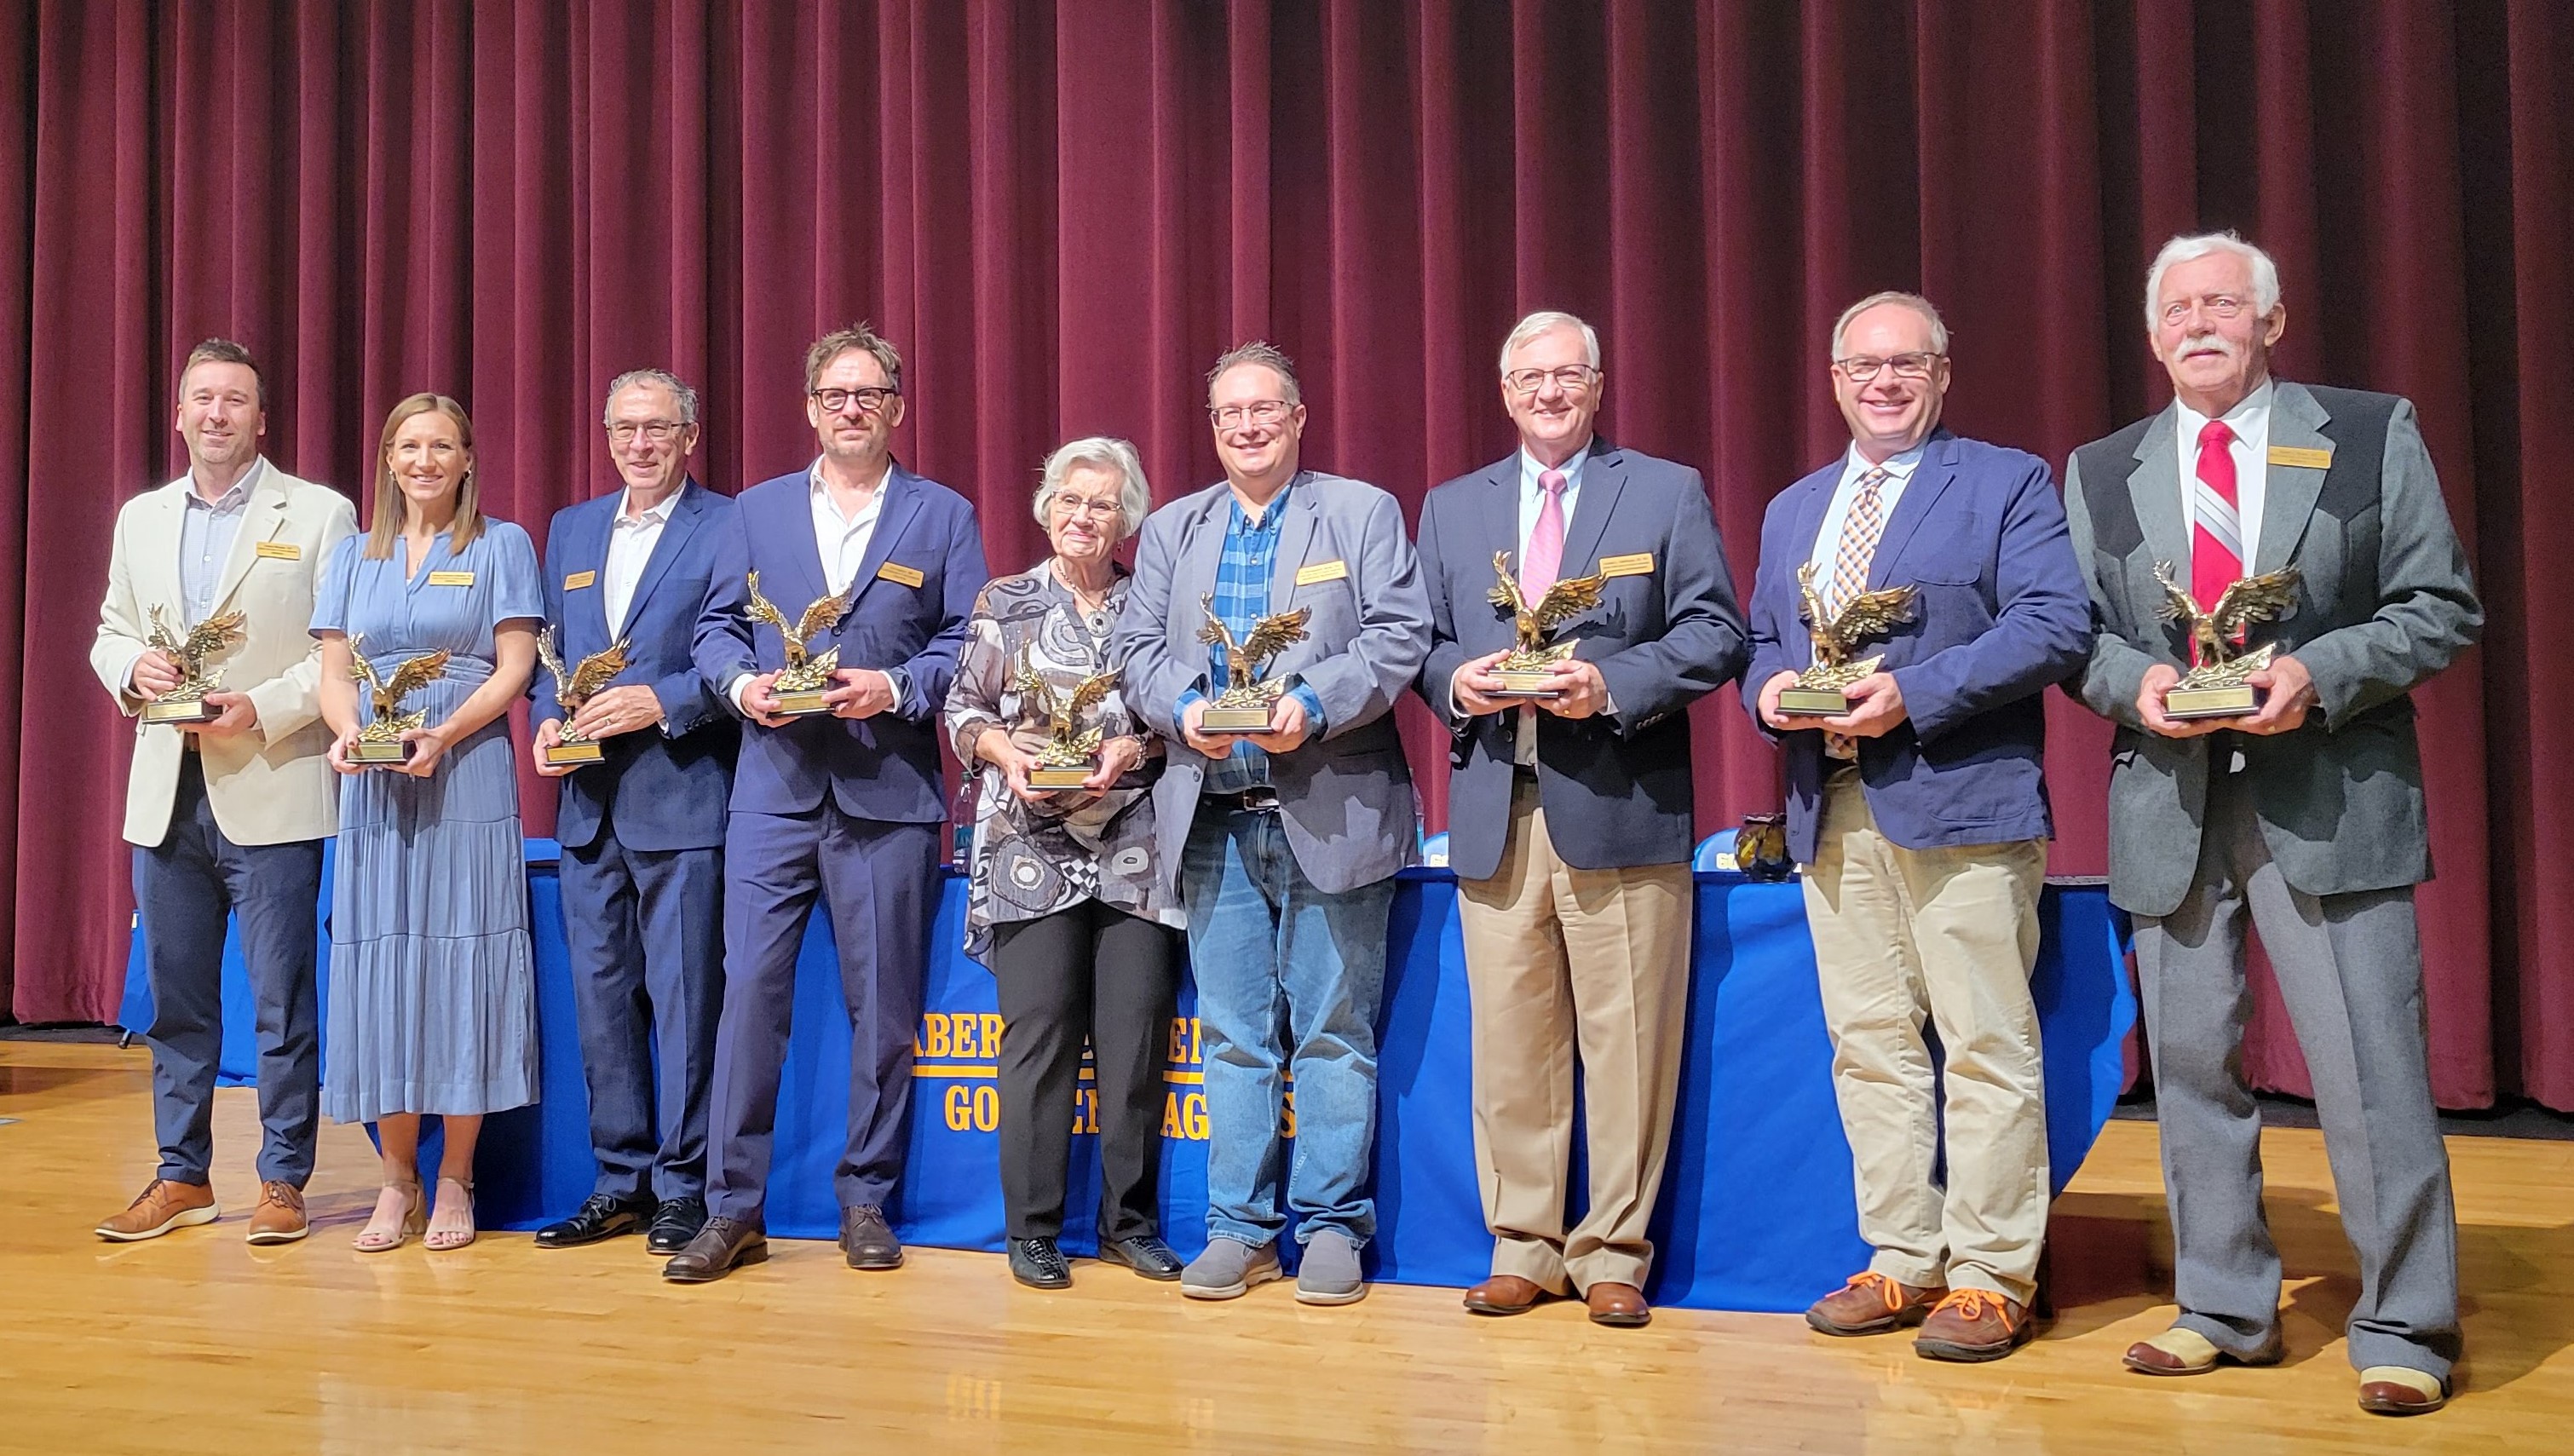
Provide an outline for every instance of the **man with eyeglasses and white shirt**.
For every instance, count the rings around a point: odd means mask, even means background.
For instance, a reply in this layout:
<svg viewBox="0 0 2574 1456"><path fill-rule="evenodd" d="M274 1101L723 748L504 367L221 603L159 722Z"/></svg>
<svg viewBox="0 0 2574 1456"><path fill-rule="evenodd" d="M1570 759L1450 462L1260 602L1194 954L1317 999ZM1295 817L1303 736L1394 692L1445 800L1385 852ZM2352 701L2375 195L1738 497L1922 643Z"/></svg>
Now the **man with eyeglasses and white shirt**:
<svg viewBox="0 0 2574 1456"><path fill-rule="evenodd" d="M1808 1309L1808 1323L1824 1334L1861 1337L1918 1325L1917 1355L1963 1363L1999 1359L2026 1342L2050 1195L2041 1049L2030 986L2051 816L2043 782L2044 689L2078 670L2091 643L2088 605L2047 464L2026 453L1955 437L1938 424L1950 376L1945 327L1920 295L1883 292L1852 305L1833 326L1831 382L1852 441L1837 459L1780 494L1768 509L1755 594L1747 707L1787 757L1790 848L1801 863L1841 1117L1853 1153L1860 1235L1874 1249L1867 1268ZM1845 711L1820 719L1782 714L1781 695L1815 659L1803 605L1809 579L1822 611L1837 615L1864 593L1911 589L1901 621L1853 650L1882 661L1844 691ZM1945 1075L1935 1076L1924 1024L1935 1025Z"/></svg>
<svg viewBox="0 0 2574 1456"><path fill-rule="evenodd" d="M890 438L904 418L900 355L863 324L824 335L806 353L806 412L821 449L809 469L743 491L717 570L732 577L757 572L760 594L795 624L811 603L841 596L848 605L808 649L840 655L821 715L783 716L774 686L784 662L781 634L736 612L712 611L697 625L697 668L744 720L725 842L725 990L713 1080L706 1226L662 1271L670 1282L703 1283L766 1257L762 1213L798 952L817 893L829 903L851 1033L847 1144L834 1174L842 1253L852 1269L899 1268L904 1252L884 1213L901 1170L911 1094L911 1054L938 891L939 827L945 816L938 723L972 608L987 579L975 511L962 496L895 463Z"/></svg>
<svg viewBox="0 0 2574 1456"><path fill-rule="evenodd" d="M1509 333L1500 355L1500 395L1522 445L1503 461L1435 488L1422 506L1418 542L1433 618L1433 644L1416 687L1451 730L1449 863L1458 876L1472 1020L1474 1137L1483 1211L1495 1239L1491 1277L1465 1294L1466 1309L1493 1317L1523 1313L1548 1297L1579 1294L1597 1324L1632 1327L1648 1323L1649 1226L1664 1170L1686 1031L1694 803L1688 705L1737 677L1745 657L1745 627L1706 489L1698 471L1609 443L1594 434L1605 385L1596 333L1574 315L1533 312ZM1557 582L1601 574L1600 604L1556 633L1575 646L1535 701L1506 697L1494 669L1516 640L1514 612L1492 604L1498 554L1532 606ZM1588 1176L1587 1211L1566 1227L1576 1059L1582 1070Z"/></svg>
<svg viewBox="0 0 2574 1456"><path fill-rule="evenodd" d="M2399 1416L2439 1409L2460 1351L2452 1188L2431 1092L2414 886L2432 873L2411 691L2477 641L2484 617L2410 402L2396 396L2274 380L2268 358L2287 325L2274 262L2230 232L2173 238L2153 261L2144 288L2148 336L2176 396L2166 410L2075 452L2066 470L2067 514L2101 629L2079 686L2084 703L2116 725L2110 792L2110 899L2131 914L2173 1233L2178 1310L2173 1326L2126 1351L2129 1369L2167 1377L2280 1360L2280 1262L2261 1212L2260 1114L2243 1079L2238 1049L2250 1007L2243 963L2246 917L2256 925L2306 1060L2345 1231L2357 1253L2361 1284L2345 1330L2363 1410ZM2165 700L2190 662L2191 633L2168 619L2162 567L2205 609L2236 579L2296 569L2292 612L2249 633L2277 653L2249 682L2264 698L2246 717L2173 720Z"/></svg>
<svg viewBox="0 0 2574 1456"><path fill-rule="evenodd" d="M603 424L624 489L561 510L548 529L545 596L560 660L572 671L586 658L622 646L626 666L580 705L563 703L551 672L533 682L536 771L561 780L556 835L562 847L561 887L597 1174L593 1192L575 1213L536 1232L539 1248L577 1247L640 1231L650 1254L675 1255L702 1228L709 1093L722 988L722 845L739 729L692 660L695 626L706 614L737 611L745 595L741 576L717 568L719 546L733 526L734 503L692 481L686 467L699 438L697 392L668 372L648 368L620 375L610 386ZM568 730L601 745L596 761L555 765L546 758Z"/></svg>

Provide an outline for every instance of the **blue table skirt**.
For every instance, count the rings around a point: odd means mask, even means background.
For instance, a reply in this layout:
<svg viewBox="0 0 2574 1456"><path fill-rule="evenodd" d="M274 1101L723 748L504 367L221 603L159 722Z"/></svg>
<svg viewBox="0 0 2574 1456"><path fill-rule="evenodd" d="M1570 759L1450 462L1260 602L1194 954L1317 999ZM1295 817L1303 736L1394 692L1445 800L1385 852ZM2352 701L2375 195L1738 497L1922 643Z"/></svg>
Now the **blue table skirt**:
<svg viewBox="0 0 2574 1456"><path fill-rule="evenodd" d="M1799 1310L1866 1261L1855 1218L1850 1154L1833 1098L1828 1047L1800 887L1699 871L1688 1035L1672 1152L1652 1234L1660 1252L1649 1293L1656 1303L1757 1311ZM1381 1230L1368 1252L1377 1279L1455 1287L1483 1278L1490 1259L1472 1160L1467 990L1453 876L1441 868L1405 871L1394 904L1381 1047L1376 1192ZM998 1014L991 975L961 952L964 881L950 875L939 912L919 1031L909 1158L894 1214L905 1239L923 1245L998 1250L1004 1229L996 1165ZM2034 983L2046 1051L2049 1149L2056 1189L2068 1182L2107 1116L2122 1079L2121 1042L2136 1014L2124 967L2124 926L2097 885L2050 885L2040 907L2044 935ZM529 865L540 1001L542 1103L490 1119L479 1161L479 1205L485 1226L526 1229L572 1210L591 1189L594 1172L553 841L531 840ZM799 960L791 1046L784 1073L766 1219L777 1236L831 1237L837 1228L830 1173L842 1144L849 1043L827 915L815 914ZM1164 1233L1185 1258L1203 1245L1206 1117L1191 991L1185 985L1170 1035L1161 1191ZM224 1077L246 1082L256 1058L249 994L235 941L226 951ZM1092 1250L1098 1182L1095 1138L1077 1135L1064 1243L1070 1253ZM121 1020L139 1030L151 1019L138 930ZM1086 1074L1073 1118L1094 1116Z"/></svg>

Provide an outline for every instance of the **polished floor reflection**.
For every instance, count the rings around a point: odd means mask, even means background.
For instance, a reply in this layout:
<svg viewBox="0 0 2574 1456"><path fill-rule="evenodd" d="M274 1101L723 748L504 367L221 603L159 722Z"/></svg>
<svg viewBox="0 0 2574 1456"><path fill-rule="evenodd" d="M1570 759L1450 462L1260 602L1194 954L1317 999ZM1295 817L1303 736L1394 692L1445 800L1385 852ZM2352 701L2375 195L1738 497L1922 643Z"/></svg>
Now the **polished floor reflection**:
<svg viewBox="0 0 2574 1456"><path fill-rule="evenodd" d="M665 1287L635 1238L588 1250L540 1252L525 1235L492 1235L461 1253L361 1256L347 1246L371 1203L375 1164L362 1132L328 1128L311 1201L320 1226L305 1244L255 1250L239 1236L254 1194L252 1094L223 1092L217 1118L223 1222L140 1245L104 1245L88 1229L142 1186L152 1167L148 1057L139 1049L0 1041L0 1451L270 1453L783 1451L1091 1452L1399 1451L2199 1452L2564 1451L2574 1419L2574 1143L2454 1138L2470 1362L2465 1392L2444 1414L2400 1423L2359 1414L2337 1327L2354 1289L2316 1133L2285 1129L2268 1134L2269 1209L2292 1274L2288 1364L2168 1382L2123 1374L2118 1351L2165 1323L2168 1250L2150 1125L2116 1121L2055 1213L2057 1319L2034 1345L1991 1367L1934 1366L1899 1340L1827 1341L1792 1317L1666 1311L1644 1332L1601 1331L1564 1304L1505 1321L1464 1316L1450 1290L1383 1286L1349 1309L1305 1309L1279 1284L1228 1305L1193 1304L1121 1270L1077 1261L1072 1291L1046 1295L1011 1284L998 1256L919 1249L899 1274L856 1275L823 1243L780 1243L771 1263L701 1289Z"/></svg>

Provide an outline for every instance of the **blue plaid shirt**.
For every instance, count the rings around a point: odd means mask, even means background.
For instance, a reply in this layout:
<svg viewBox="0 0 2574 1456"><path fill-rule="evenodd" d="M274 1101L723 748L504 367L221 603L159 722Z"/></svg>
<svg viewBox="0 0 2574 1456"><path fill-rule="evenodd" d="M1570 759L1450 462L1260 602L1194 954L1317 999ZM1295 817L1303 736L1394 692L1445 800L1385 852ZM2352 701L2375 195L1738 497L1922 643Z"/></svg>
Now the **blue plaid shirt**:
<svg viewBox="0 0 2574 1456"><path fill-rule="evenodd" d="M1269 591L1289 494L1296 488L1293 481L1271 501L1258 523L1251 522L1237 497L1230 502L1230 516L1215 583L1211 609L1238 640L1247 635L1256 621L1269 613ZM1272 783L1267 753L1248 741L1237 741L1229 757L1210 766L1202 782L1203 793L1232 793ZM1323 732L1324 715L1318 695L1300 683L1288 691L1305 707L1309 741ZM1227 680L1223 648L1219 643L1210 647L1210 684L1221 685ZM1206 695L1191 689L1180 698L1179 713Z"/></svg>

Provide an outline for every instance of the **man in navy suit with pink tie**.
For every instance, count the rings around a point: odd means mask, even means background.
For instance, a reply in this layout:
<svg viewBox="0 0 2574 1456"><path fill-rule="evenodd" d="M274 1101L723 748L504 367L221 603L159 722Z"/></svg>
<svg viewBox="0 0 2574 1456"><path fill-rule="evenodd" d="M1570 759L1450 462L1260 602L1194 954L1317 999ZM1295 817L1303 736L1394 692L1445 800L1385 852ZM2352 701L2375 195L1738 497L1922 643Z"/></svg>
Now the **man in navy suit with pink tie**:
<svg viewBox="0 0 2574 1456"><path fill-rule="evenodd" d="M697 626L697 669L744 721L725 845L725 991L713 1084L706 1225L663 1269L670 1282L703 1283L766 1257L762 1212L798 952L817 893L830 905L852 1035L847 1144L834 1176L842 1252L853 1269L895 1269L904 1254L884 1212L900 1171L910 1096L910 1053L938 887L938 828L945 815L936 727L972 607L987 577L974 509L959 494L900 467L889 447L904 414L899 353L862 324L823 336L806 354L806 411L821 448L810 468L743 491L718 573L758 572L761 593L794 621L810 602L845 594L849 605L810 650L839 652L822 715L784 716L773 687L785 660L779 634L736 613L711 613Z"/></svg>

